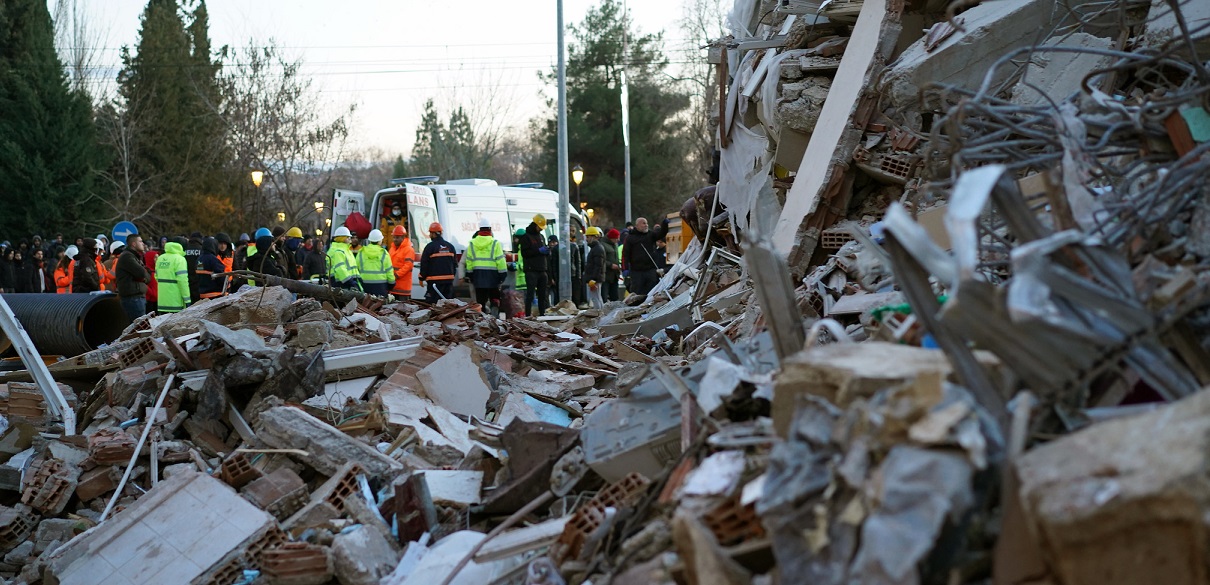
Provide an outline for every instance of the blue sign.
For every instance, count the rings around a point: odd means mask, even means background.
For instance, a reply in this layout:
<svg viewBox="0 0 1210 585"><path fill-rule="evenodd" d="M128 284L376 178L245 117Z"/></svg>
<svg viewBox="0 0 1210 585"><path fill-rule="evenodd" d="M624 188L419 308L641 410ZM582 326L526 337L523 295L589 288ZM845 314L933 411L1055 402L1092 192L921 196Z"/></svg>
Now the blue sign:
<svg viewBox="0 0 1210 585"><path fill-rule="evenodd" d="M132 222L122 221L115 225L112 230L112 236L114 241L119 241L125 244L127 236L138 234L137 228Z"/></svg>

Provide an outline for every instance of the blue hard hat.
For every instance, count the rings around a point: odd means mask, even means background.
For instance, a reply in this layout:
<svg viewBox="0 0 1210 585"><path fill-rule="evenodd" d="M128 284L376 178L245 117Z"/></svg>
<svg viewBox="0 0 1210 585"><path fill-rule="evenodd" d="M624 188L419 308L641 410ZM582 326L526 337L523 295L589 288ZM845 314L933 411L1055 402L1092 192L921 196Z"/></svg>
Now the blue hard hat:
<svg viewBox="0 0 1210 585"><path fill-rule="evenodd" d="M267 228L263 227L258 229L255 233L255 238L253 239L258 239L262 237L272 237L272 232Z"/></svg>

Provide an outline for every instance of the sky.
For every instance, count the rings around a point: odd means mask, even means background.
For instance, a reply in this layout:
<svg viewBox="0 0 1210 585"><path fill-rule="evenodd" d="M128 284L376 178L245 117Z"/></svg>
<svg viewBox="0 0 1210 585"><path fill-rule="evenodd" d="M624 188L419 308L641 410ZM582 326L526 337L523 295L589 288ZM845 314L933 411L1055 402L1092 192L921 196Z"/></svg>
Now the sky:
<svg viewBox="0 0 1210 585"><path fill-rule="evenodd" d="M543 86L537 72L550 70L557 61L557 17L555 0L470 0L438 2L424 0L207 0L212 46L262 46L272 40L305 63L303 72L311 77L332 111L356 103L352 144L355 149L377 148L387 155L409 155L424 102L431 97L443 112L455 102L475 107L499 123L520 127L544 110ZM101 77L111 78L120 66L120 46L135 46L145 0L71 0L79 3L97 40ZM682 0L645 0L628 2L635 24L642 33L665 31L665 49L674 65L699 54L684 48L686 37L676 24L683 12ZM568 25L580 21L595 0L564 0L564 20ZM61 0L47 0L52 13Z"/></svg>

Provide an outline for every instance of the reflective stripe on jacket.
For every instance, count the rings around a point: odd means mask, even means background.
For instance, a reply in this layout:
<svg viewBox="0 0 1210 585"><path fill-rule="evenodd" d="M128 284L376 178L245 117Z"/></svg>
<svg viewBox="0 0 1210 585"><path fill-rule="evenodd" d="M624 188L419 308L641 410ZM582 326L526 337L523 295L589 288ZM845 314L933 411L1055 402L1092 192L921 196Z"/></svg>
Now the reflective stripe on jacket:
<svg viewBox="0 0 1210 585"><path fill-rule="evenodd" d="M405 237L403 243L397 246L393 246L390 251L391 260L395 276L395 281L391 293L399 295L410 295L412 284L413 270L415 259L415 253L411 240Z"/></svg>
<svg viewBox="0 0 1210 585"><path fill-rule="evenodd" d="M357 261L347 242L333 242L327 253L328 275L333 281L341 283L349 283L359 276Z"/></svg>
<svg viewBox="0 0 1210 585"><path fill-rule="evenodd" d="M161 312L179 312L190 304L190 295L187 262L183 253L183 248L178 242L168 242L163 253L156 260L155 276L158 283L158 295L157 310Z"/></svg>
<svg viewBox="0 0 1210 585"><path fill-rule="evenodd" d="M362 247L358 255L357 262L358 271L363 283L376 284L384 283L393 285L396 279L390 256L382 246L370 243Z"/></svg>

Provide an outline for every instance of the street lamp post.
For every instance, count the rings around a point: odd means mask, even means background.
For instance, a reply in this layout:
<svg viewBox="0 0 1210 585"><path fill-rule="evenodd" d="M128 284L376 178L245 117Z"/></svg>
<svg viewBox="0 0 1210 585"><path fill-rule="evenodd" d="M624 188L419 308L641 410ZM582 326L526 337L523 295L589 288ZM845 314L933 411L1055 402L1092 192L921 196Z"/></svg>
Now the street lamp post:
<svg viewBox="0 0 1210 585"><path fill-rule="evenodd" d="M254 170L250 173L252 181L257 189L256 198L256 203L254 217L255 227L260 228L260 213L262 202L261 191L261 187L263 180L264 172L260 170Z"/></svg>
<svg viewBox="0 0 1210 585"><path fill-rule="evenodd" d="M572 169L572 178L576 186L576 192L577 200L576 198L577 207L581 207L580 186L583 178L584 172L581 166L578 164Z"/></svg>

